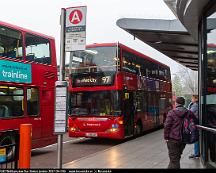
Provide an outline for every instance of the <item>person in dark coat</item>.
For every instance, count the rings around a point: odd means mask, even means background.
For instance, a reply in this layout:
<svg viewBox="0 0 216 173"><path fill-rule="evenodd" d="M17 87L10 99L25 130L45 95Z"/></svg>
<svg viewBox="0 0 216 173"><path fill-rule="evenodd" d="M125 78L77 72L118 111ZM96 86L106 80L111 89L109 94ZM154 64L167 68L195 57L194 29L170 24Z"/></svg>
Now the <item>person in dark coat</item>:
<svg viewBox="0 0 216 173"><path fill-rule="evenodd" d="M165 139L167 143L168 153L170 161L168 167L169 169L173 168L174 169L179 169L180 167L180 159L186 144L182 143L181 140L181 136L182 120L184 115L188 110L188 109L184 107L185 101L186 100L182 97L177 97L176 100L176 108L173 109L168 112L164 125L164 139Z"/></svg>

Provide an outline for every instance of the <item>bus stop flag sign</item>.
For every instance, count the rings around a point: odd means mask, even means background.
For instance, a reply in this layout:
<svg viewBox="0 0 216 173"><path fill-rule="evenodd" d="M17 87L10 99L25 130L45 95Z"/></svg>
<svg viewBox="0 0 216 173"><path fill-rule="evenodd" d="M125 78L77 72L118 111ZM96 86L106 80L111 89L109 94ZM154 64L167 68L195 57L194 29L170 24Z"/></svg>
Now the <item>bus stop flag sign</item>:
<svg viewBox="0 0 216 173"><path fill-rule="evenodd" d="M65 32L65 51L68 52L80 50L85 50L86 44L86 14L87 8L86 6L82 6L80 7L71 7L66 9L66 13Z"/></svg>

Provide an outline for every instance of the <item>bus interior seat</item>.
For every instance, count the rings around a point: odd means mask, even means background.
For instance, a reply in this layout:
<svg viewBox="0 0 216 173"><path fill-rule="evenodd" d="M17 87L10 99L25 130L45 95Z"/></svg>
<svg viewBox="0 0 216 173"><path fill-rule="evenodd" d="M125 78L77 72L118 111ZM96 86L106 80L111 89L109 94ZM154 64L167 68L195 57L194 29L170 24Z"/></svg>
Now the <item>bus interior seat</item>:
<svg viewBox="0 0 216 173"><path fill-rule="evenodd" d="M3 106L1 104L0 109L0 116L1 118L5 116L4 115L5 110Z"/></svg>
<svg viewBox="0 0 216 173"><path fill-rule="evenodd" d="M27 62L28 61L34 61L35 56L32 54L28 55L26 57Z"/></svg>
<svg viewBox="0 0 216 173"><path fill-rule="evenodd" d="M6 53L3 55L10 58L16 58L16 51L10 51Z"/></svg>
<svg viewBox="0 0 216 173"><path fill-rule="evenodd" d="M37 115L38 113L38 101L28 101L27 107L27 111L29 115Z"/></svg>
<svg viewBox="0 0 216 173"><path fill-rule="evenodd" d="M0 105L0 117L10 117L9 110L9 108L5 105Z"/></svg>
<svg viewBox="0 0 216 173"><path fill-rule="evenodd" d="M50 57L42 57L44 58L39 58L35 59L36 62L44 64L51 64L51 60Z"/></svg>
<svg viewBox="0 0 216 173"><path fill-rule="evenodd" d="M24 112L23 113L22 106L22 102L20 101L16 101L18 102L14 102L13 107L13 116L22 116Z"/></svg>

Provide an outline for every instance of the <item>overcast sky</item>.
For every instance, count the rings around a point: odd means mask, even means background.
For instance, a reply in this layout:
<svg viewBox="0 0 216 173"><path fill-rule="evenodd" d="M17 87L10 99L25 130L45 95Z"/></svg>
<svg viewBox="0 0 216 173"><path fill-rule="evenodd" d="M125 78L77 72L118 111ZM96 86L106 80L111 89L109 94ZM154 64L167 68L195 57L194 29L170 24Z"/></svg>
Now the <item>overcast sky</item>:
<svg viewBox="0 0 216 173"><path fill-rule="evenodd" d="M137 39L134 40L133 36L120 28L116 25L116 21L121 18L134 18L157 19L175 19L175 17L171 11L166 5L163 0L1 0L0 20L2 21L13 24L51 36L55 36L58 62L59 64L60 50L60 26L59 21L61 12L61 8L80 6L87 6L87 19L86 40L87 44L96 43L120 42L121 43L145 54L169 66L170 66L172 74L178 71L178 63L177 63L149 46Z"/></svg>

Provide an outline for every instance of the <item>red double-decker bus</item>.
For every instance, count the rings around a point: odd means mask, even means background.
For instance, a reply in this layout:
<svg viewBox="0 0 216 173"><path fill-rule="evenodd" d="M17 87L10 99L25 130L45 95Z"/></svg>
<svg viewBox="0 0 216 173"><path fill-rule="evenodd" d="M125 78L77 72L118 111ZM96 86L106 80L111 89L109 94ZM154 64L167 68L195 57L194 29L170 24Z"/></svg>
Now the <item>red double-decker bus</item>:
<svg viewBox="0 0 216 173"><path fill-rule="evenodd" d="M43 147L55 143L57 138L54 134L54 114L55 82L57 79L57 70L55 46L55 42L54 38L16 26L4 22L0 22L0 146L15 143L15 135L13 130L19 130L21 124L29 123L32 124L32 148Z"/></svg>
<svg viewBox="0 0 216 173"><path fill-rule="evenodd" d="M123 139L127 137L140 134L145 131L163 126L163 119L167 106L170 105L172 96L171 87L171 83L170 68L167 66L149 57L119 43L108 43L106 44L96 44L88 45L86 51L78 51L74 52L72 60L69 91L70 95L69 102L68 132L70 137L93 137L104 138Z"/></svg>

